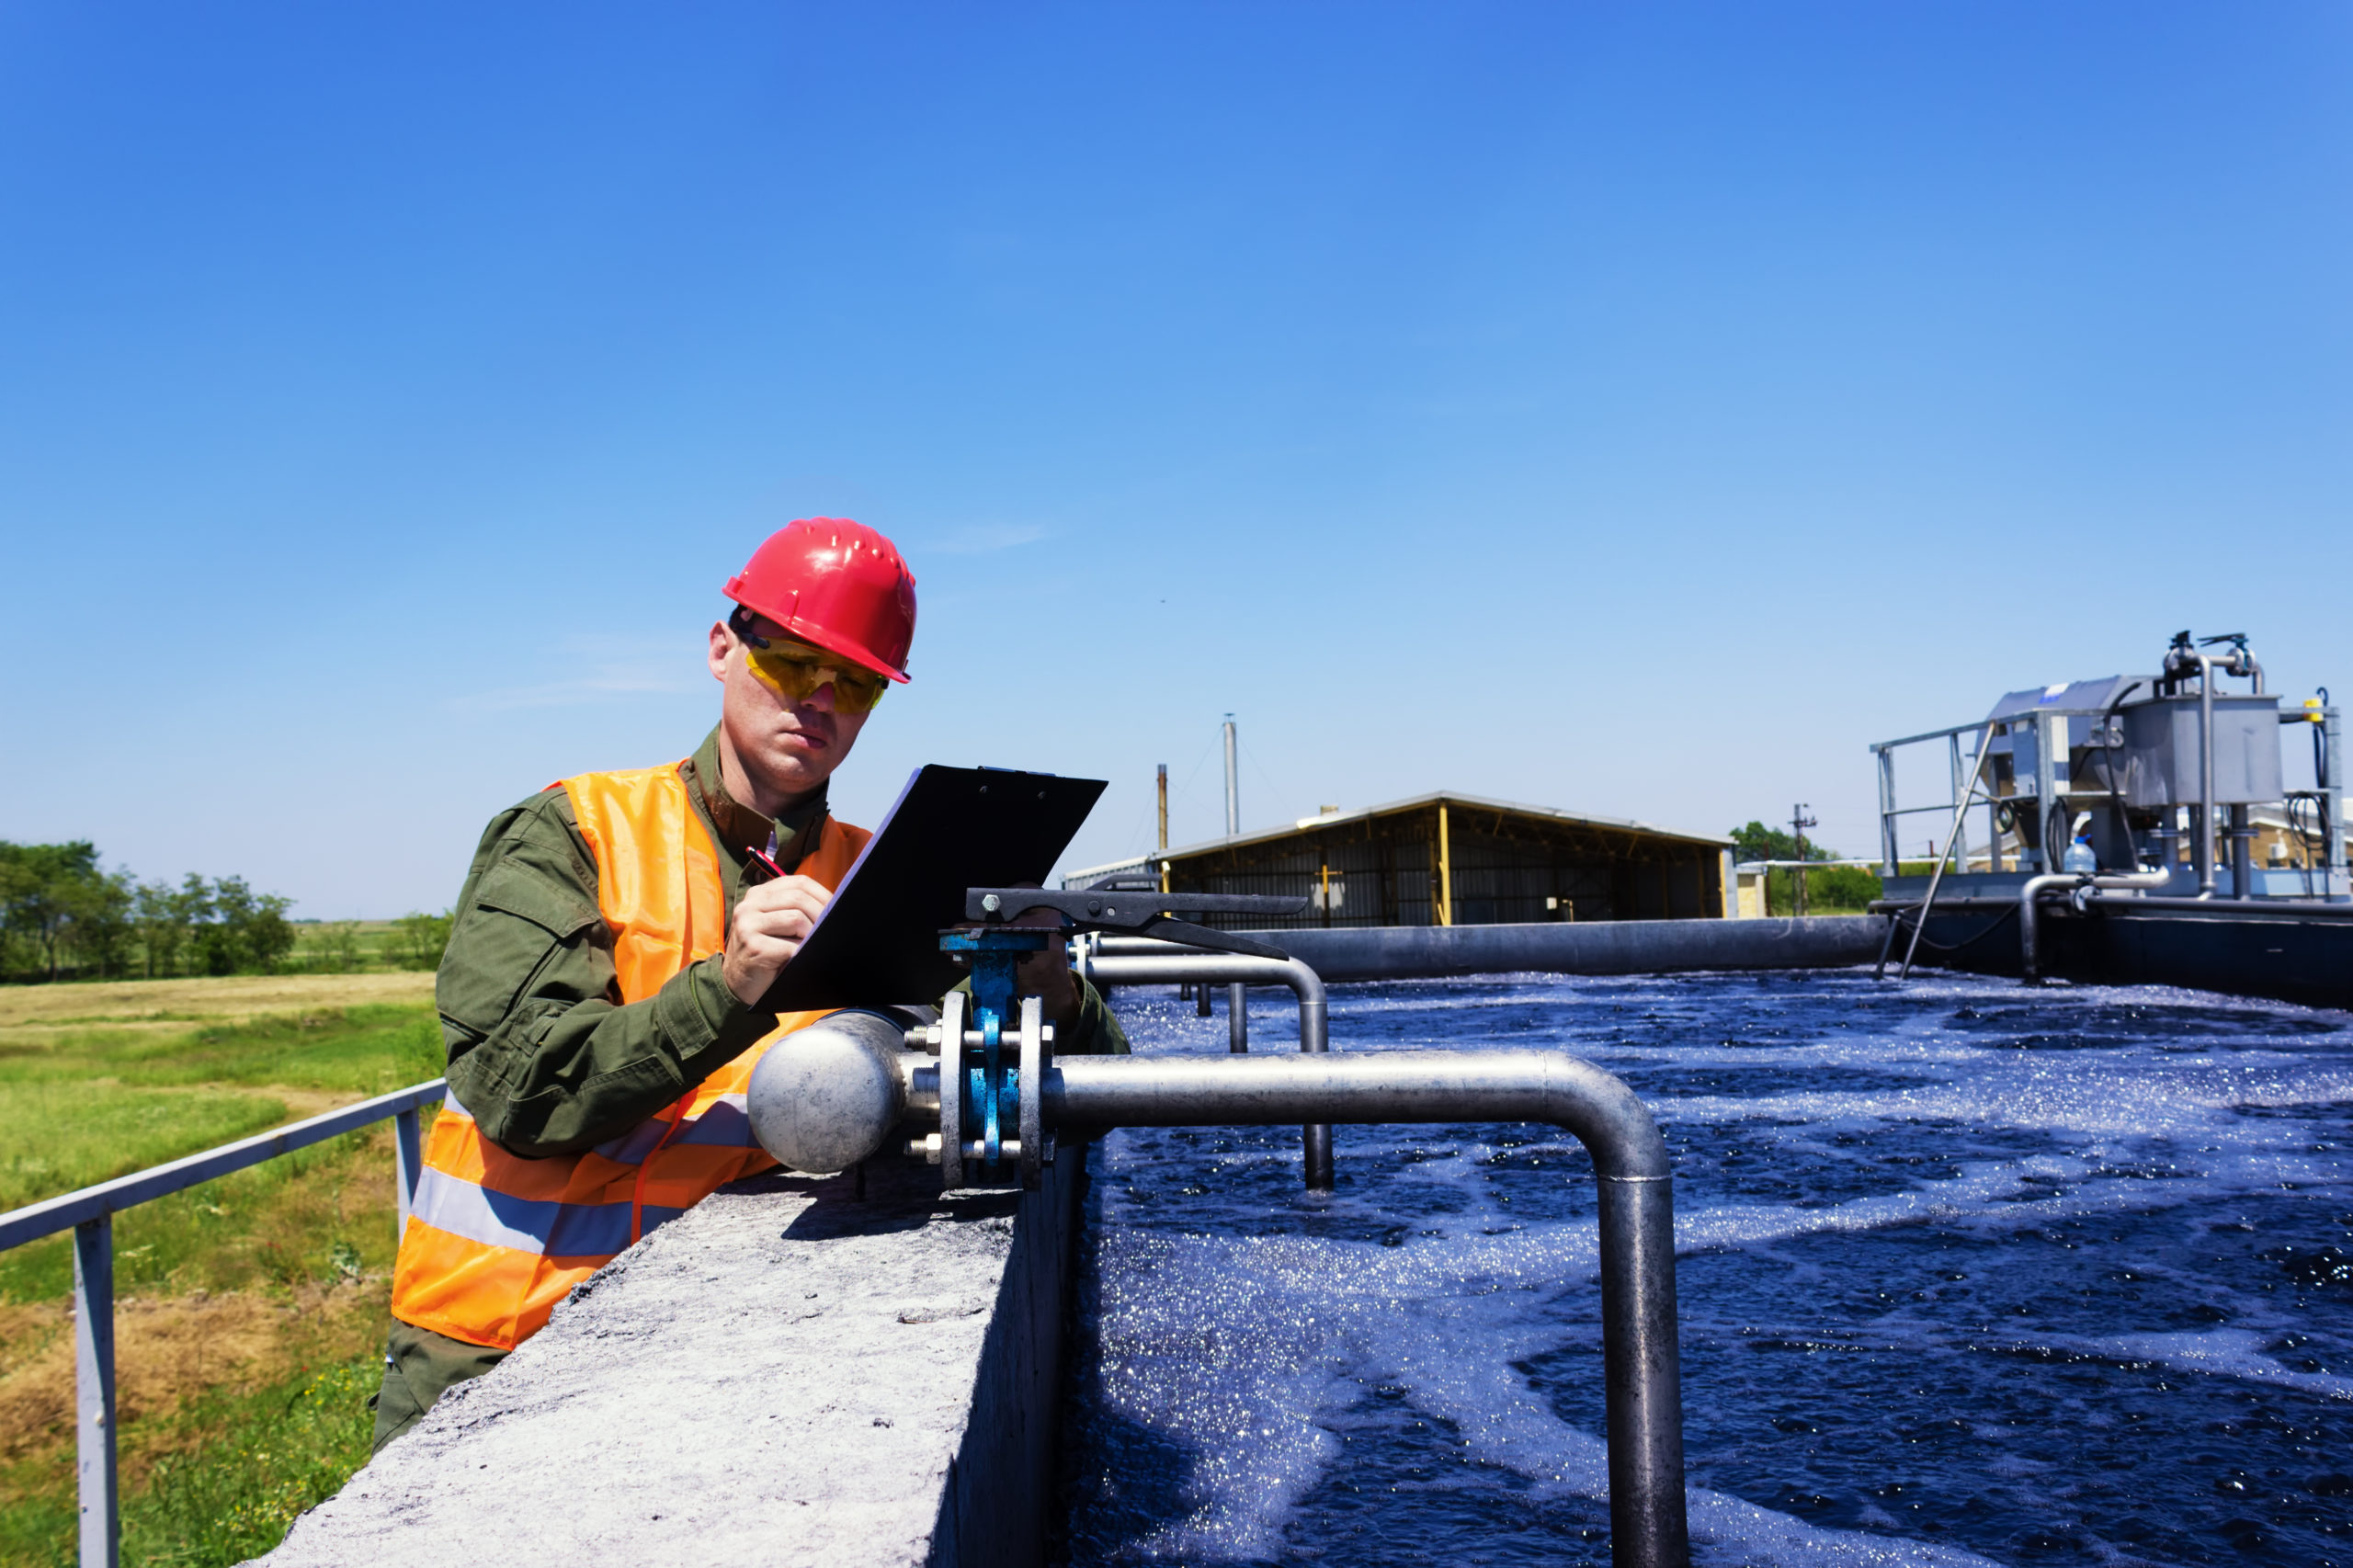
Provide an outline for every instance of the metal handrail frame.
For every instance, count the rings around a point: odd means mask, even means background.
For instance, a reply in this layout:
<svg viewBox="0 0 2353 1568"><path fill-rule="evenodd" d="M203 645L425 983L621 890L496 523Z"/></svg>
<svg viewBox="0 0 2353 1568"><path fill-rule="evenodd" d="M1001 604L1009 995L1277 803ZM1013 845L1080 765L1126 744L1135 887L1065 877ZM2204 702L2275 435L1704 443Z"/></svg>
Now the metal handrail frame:
<svg viewBox="0 0 2353 1568"><path fill-rule="evenodd" d="M395 1122L396 1193L400 1229L405 1231L422 1156L419 1109L447 1097L447 1080L438 1078L219 1147L0 1214L0 1252L70 1229L74 1233L74 1293L79 1562L82 1568L117 1568L119 1557L119 1498L117 1474L112 1215L389 1119Z"/></svg>

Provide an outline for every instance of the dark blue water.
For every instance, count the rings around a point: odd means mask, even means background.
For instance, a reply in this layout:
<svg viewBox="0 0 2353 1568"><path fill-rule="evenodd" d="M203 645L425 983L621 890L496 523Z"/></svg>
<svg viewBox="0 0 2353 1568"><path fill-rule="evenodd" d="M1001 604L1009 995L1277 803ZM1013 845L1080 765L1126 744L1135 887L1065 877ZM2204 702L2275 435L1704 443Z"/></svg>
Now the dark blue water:
<svg viewBox="0 0 2353 1568"><path fill-rule="evenodd" d="M1846 973L1415 983L1335 990L1336 1050L1562 1044L1626 1077L1655 1108L1677 1156L1687 1439L1699 1562L1733 1563L2353 1563L2353 1017L2160 989L2023 989L2002 980L1938 979L1901 988ZM1295 1132L1213 1130L1120 1132L1097 1152L1063 1460L1070 1563L1607 1562L1592 1178L1574 1142L1540 1127L1339 1129L1340 1192L1322 1202L1301 1194ZM1119 1005L1140 1052L1223 1051L1226 1027L1159 993L1128 992ZM1254 1046L1295 1048L1290 1011L1268 993L1253 1001Z"/></svg>

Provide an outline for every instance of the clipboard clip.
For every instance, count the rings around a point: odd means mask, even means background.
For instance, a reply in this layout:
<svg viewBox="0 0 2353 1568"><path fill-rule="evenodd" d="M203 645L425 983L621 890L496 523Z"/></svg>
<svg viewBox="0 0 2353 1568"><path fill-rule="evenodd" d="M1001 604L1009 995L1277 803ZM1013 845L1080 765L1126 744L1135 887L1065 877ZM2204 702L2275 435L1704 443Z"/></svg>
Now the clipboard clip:
<svg viewBox="0 0 2353 1568"><path fill-rule="evenodd" d="M986 926L1003 925L1028 912L1043 909L1061 915L1074 930L1144 936L1201 949L1282 960L1290 955L1268 944L1176 917L1184 915L1243 914L1281 917L1303 914L1310 900L1282 896L1021 888L968 888L964 914L966 920Z"/></svg>

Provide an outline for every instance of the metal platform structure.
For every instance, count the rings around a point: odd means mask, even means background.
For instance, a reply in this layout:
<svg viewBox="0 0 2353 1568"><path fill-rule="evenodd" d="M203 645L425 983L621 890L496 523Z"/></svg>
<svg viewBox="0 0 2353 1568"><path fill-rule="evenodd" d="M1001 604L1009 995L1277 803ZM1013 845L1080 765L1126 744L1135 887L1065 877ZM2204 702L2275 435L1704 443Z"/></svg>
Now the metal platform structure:
<svg viewBox="0 0 2353 1568"><path fill-rule="evenodd" d="M1984 719L1872 744L1880 792L1881 912L1893 915L1889 949L1918 961L2024 978L2170 983L2333 1006L2353 1006L2353 878L2347 869L2340 711L2325 690L2291 708L2269 691L2242 633L2194 641L2186 631L2173 638L2157 674L2063 683L2005 695ZM1950 797L1908 805L1897 794L1899 752L1941 746ZM2280 739L2290 732L2311 736L2313 787L2287 788ZM1925 861L1905 862L1898 852L1907 820L1924 816L1943 831ZM2269 823L2268 853L2257 858Z"/></svg>

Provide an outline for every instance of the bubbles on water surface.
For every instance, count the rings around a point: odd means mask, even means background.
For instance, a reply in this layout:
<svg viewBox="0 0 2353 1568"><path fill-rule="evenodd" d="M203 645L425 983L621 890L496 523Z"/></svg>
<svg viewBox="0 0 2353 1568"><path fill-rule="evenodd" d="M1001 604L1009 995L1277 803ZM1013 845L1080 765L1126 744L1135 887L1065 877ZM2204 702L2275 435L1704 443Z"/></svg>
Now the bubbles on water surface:
<svg viewBox="0 0 2353 1568"><path fill-rule="evenodd" d="M1331 1035L1340 1051L1562 1044L1626 1077L1655 1109L1676 1155L1688 1454L1698 1562L1711 1564L2353 1562L2353 1022L2339 1015L2151 988L2024 991L2006 982L1940 977L1899 990L1852 973L1610 979L1521 978L1336 989ZM1295 1131L1219 1129L1122 1131L1097 1152L1091 1209L1063 1459L1069 1562L1606 1562L1608 1555L1591 1170L1574 1141L1542 1126L1337 1129L1340 1192L1326 1201L1301 1194ZM1154 993L1126 993L1119 1003L1139 1052L1224 1051L1226 1026ZM1290 1009L1270 992L1253 996L1253 1049L1295 1049Z"/></svg>

